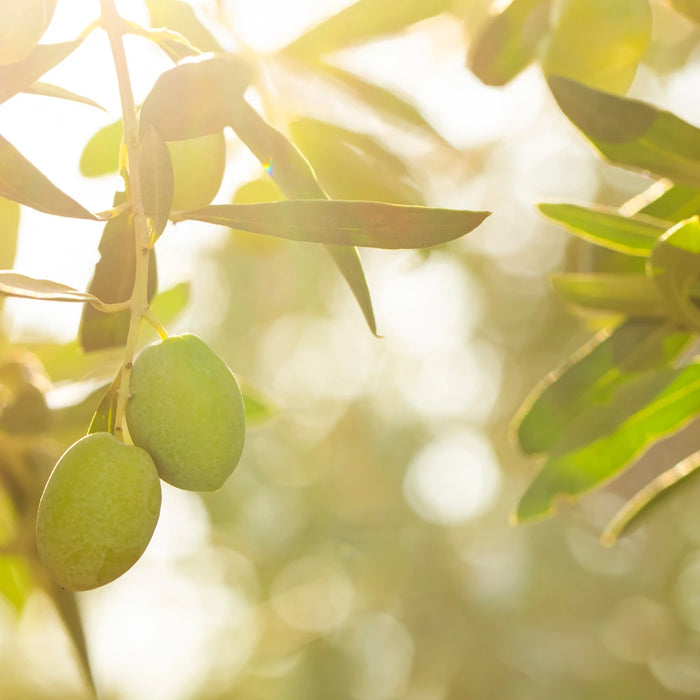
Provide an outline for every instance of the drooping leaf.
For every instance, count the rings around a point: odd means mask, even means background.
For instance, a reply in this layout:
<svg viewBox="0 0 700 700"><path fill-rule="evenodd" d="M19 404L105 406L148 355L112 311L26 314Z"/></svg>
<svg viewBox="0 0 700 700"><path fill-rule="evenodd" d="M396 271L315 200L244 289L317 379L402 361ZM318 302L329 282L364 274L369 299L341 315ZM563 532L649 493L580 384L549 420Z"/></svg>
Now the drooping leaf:
<svg viewBox="0 0 700 700"><path fill-rule="evenodd" d="M93 219L97 218L57 187L22 155L19 151L0 135L0 196L7 198L46 213L74 218Z"/></svg>
<svg viewBox="0 0 700 700"><path fill-rule="evenodd" d="M144 212L152 223L152 236L153 242L161 235L167 225L173 201L174 183L173 167L168 147L154 127L150 126L145 131L141 145L141 155L140 164L141 184Z"/></svg>
<svg viewBox="0 0 700 700"><path fill-rule="evenodd" d="M700 364L692 364L677 370L665 370L645 375L620 387L607 406L588 412L572 423L568 434L570 444L560 443L527 489L517 508L516 519L522 521L552 515L557 499L575 497L599 485L617 475L654 442L681 428L700 412Z"/></svg>
<svg viewBox="0 0 700 700"><path fill-rule="evenodd" d="M124 212L106 223L99 246L100 258L96 265L88 290L107 303L116 303L128 300L132 292L135 276L135 245L133 224L128 213ZM90 306L86 306L83 310L79 332L79 341L82 348L87 352L123 345L126 341L130 317L128 310L108 314L100 312ZM157 283L157 271L154 251L151 249L149 259L149 274L148 295L149 301L155 294ZM115 207L125 201L124 192L117 192L114 199Z"/></svg>
<svg viewBox="0 0 700 700"><path fill-rule="evenodd" d="M658 476L634 495L618 512L610 522L601 536L601 543L605 546L611 546L624 534L639 523L640 519L645 517L679 487L683 485L688 485L692 477L700 473L700 452L696 452Z"/></svg>
<svg viewBox="0 0 700 700"><path fill-rule="evenodd" d="M84 148L80 158L79 167L81 174L87 177L96 177L107 174L117 172L119 165L119 152L123 134L122 120L120 119L99 129L90 139Z"/></svg>
<svg viewBox="0 0 700 700"><path fill-rule="evenodd" d="M348 130L332 124L312 119L301 119L289 124L290 136L311 164L324 190L332 199L380 201L403 204L423 204L423 199L420 191L413 181L405 163L385 149L378 141L367 135Z"/></svg>
<svg viewBox="0 0 700 700"><path fill-rule="evenodd" d="M186 37L192 45L202 51L218 52L223 49L211 33L204 27L190 4L181 0L146 0L146 4L151 20L151 27L166 27Z"/></svg>
<svg viewBox="0 0 700 700"><path fill-rule="evenodd" d="M552 449L574 419L587 409L606 402L617 387L642 373L670 366L673 361L689 344L693 336L671 323L661 321L636 319L625 322L613 330L600 332L570 358L565 365L549 375L532 391L515 418L517 436L522 450L527 454L546 452Z"/></svg>
<svg viewBox="0 0 700 700"><path fill-rule="evenodd" d="M435 246L458 238L475 228L488 216L489 212L431 208L407 205L397 205L378 202L332 200L288 200L288 201L253 204L214 205L176 216L176 220L189 219L305 242L320 242L324 244L384 248L421 248Z"/></svg>
<svg viewBox="0 0 700 700"><path fill-rule="evenodd" d="M80 302L99 301L98 297L90 293L81 292L63 284L48 280L37 279L8 270L0 270L0 295L6 296L40 300L71 302Z"/></svg>
<svg viewBox="0 0 700 700"><path fill-rule="evenodd" d="M687 17L700 24L700 4L695 0L668 0L673 8Z"/></svg>
<svg viewBox="0 0 700 700"><path fill-rule="evenodd" d="M654 247L647 264L647 270L660 291L666 304L668 314L679 323L700 330L700 307L692 300L693 284L697 282L700 265L700 219L696 216L678 224L663 234Z"/></svg>
<svg viewBox="0 0 700 700"><path fill-rule="evenodd" d="M231 114L242 100L243 93L252 80L250 65L242 58L229 54L216 55L206 54L183 62L161 74L144 100L140 114L140 130L142 139L148 126L152 124L165 141L175 141L198 137L219 132L231 122Z"/></svg>
<svg viewBox="0 0 700 700"><path fill-rule="evenodd" d="M328 197L317 180L312 167L297 147L293 144L280 132L268 123L246 102L242 100L231 113L230 125L248 148L257 158L285 196L291 199L323 199ZM359 255L358 250L345 250L339 246L327 246L326 249L334 260L360 307L371 332L376 335L376 323L369 290Z"/></svg>
<svg viewBox="0 0 700 700"><path fill-rule="evenodd" d="M347 90L349 94L365 103L374 112L391 124L404 124L418 129L439 140L450 148L453 148L434 128L422 115L418 109L396 93L386 89L356 74L339 67L318 60L312 66L327 76L336 84Z"/></svg>
<svg viewBox="0 0 700 700"><path fill-rule="evenodd" d="M501 13L492 17L471 44L468 56L468 64L471 71L486 85L501 86L508 83L534 60L538 44L548 29L551 0L514 0Z"/></svg>
<svg viewBox="0 0 700 700"><path fill-rule="evenodd" d="M87 432L90 434L97 432L108 432L113 434L116 426L116 412L118 400L118 393L121 376L121 369L117 374L102 398L92 418Z"/></svg>
<svg viewBox="0 0 700 700"><path fill-rule="evenodd" d="M451 0L403 0L399 3L383 2L378 3L374 0L360 0L334 15L301 36L286 47L284 51L296 55L323 54L368 41L378 36L395 33L422 20L442 13L451 7Z"/></svg>
<svg viewBox="0 0 700 700"><path fill-rule="evenodd" d="M43 82L36 82L23 90L24 93L29 94L51 97L76 102L97 108L103 111L107 111L100 104L88 97L76 93L56 85Z"/></svg>
<svg viewBox="0 0 700 700"><path fill-rule="evenodd" d="M600 207L587 207L571 204L539 204L538 209L547 217L563 225L568 231L585 240L628 255L643 257L648 257L656 242L669 226L668 222L652 218L644 215L622 216L612 209Z"/></svg>
<svg viewBox="0 0 700 700"><path fill-rule="evenodd" d="M559 106L564 113L605 157L617 165L636 170L647 171L682 184L700 186L700 129L684 121L673 114L640 101L609 94L559 76L549 76L548 81L551 90Z"/></svg>
<svg viewBox="0 0 700 700"><path fill-rule="evenodd" d="M666 316L666 308L660 293L651 279L644 275L612 274L553 274L550 279L554 288L567 302L593 310L623 314L627 316L646 318L661 317Z"/></svg>
<svg viewBox="0 0 700 700"><path fill-rule="evenodd" d="M79 47L82 42L94 27L91 25L75 40L63 43L39 45L22 61L0 66L0 103L25 90L35 83L38 79L52 68L57 65Z"/></svg>

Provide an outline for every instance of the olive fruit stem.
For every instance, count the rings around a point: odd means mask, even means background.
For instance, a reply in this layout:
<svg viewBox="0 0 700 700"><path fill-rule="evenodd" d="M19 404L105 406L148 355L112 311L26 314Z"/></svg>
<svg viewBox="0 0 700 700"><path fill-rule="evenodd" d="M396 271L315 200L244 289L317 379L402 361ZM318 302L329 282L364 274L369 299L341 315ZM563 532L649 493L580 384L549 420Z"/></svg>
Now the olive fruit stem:
<svg viewBox="0 0 700 700"><path fill-rule="evenodd" d="M166 340L169 336L168 332L162 324L151 310L150 308L146 308L142 315L143 319L147 321L157 332L161 339L162 340Z"/></svg>
<svg viewBox="0 0 700 700"><path fill-rule="evenodd" d="M131 314L124 354L117 398L115 421L115 436L123 439L123 426L126 404L128 398L131 373L141 321L148 308L148 276L150 248L148 226L141 191L140 152L137 114L123 42L126 27L116 8L114 0L99 0L101 9L101 23L108 36L116 72L120 97L128 166L127 181L129 200L135 235L135 279L129 303Z"/></svg>

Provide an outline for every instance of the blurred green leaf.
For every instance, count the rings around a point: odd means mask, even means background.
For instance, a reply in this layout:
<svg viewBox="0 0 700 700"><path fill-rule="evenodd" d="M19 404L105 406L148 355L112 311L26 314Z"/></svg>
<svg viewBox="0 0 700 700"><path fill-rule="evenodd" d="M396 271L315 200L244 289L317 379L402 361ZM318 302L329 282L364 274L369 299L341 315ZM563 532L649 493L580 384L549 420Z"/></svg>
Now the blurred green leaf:
<svg viewBox="0 0 700 700"><path fill-rule="evenodd" d="M150 17L152 27L166 27L177 32L187 38L191 44L200 50L216 52L223 49L211 33L203 26L191 5L181 0L145 0Z"/></svg>
<svg viewBox="0 0 700 700"><path fill-rule="evenodd" d="M175 320L189 302L191 285L187 282L183 282L178 284L171 288L157 294L149 306L154 314L163 324L167 324Z"/></svg>
<svg viewBox="0 0 700 700"><path fill-rule="evenodd" d="M0 269L9 269L13 267L17 248L17 237L19 228L20 214L20 207L17 202L1 197L0 198Z"/></svg>
<svg viewBox="0 0 700 700"><path fill-rule="evenodd" d="M74 218L93 219L97 218L78 203L58 188L36 168L13 146L0 135L0 195L17 202L46 213Z"/></svg>
<svg viewBox="0 0 700 700"><path fill-rule="evenodd" d="M662 317L666 315L666 311L662 296L650 278L643 275L615 274L600 273L602 274L557 274L551 276L552 285L565 301L599 311L614 312L635 317Z"/></svg>
<svg viewBox="0 0 700 700"><path fill-rule="evenodd" d="M700 213L700 189L695 187L680 185L673 185L661 190L664 181L655 183L644 192L625 203L620 210L626 214L641 214L675 223Z"/></svg>
<svg viewBox="0 0 700 700"><path fill-rule="evenodd" d="M470 69L485 85L500 86L508 83L534 60L538 44L548 29L551 0L514 0L500 13L490 18L483 29L470 44L468 63Z"/></svg>
<svg viewBox="0 0 700 700"><path fill-rule="evenodd" d="M311 119L301 119L289 124L290 136L311 164L321 185L331 198L338 199L378 201L403 204L423 204L422 194L413 181L405 163L385 149L376 140L367 135L347 130L335 125Z"/></svg>
<svg viewBox="0 0 700 700"><path fill-rule="evenodd" d="M0 555L0 596L7 602L16 613L21 613L34 587L32 576L24 557L11 555Z"/></svg>
<svg viewBox="0 0 700 700"><path fill-rule="evenodd" d="M174 187L174 180L173 167L168 147L154 127L150 126L145 130L141 144L141 189L143 201L144 212L152 223L152 237L154 241L161 235L167 225L172 206Z"/></svg>
<svg viewBox="0 0 700 700"><path fill-rule="evenodd" d="M622 167L649 172L681 184L700 185L700 129L672 114L643 102L606 93L559 76L549 76L548 82L556 101L563 112L607 159Z"/></svg>
<svg viewBox="0 0 700 700"><path fill-rule="evenodd" d="M598 404L604 404L618 387L641 373L666 367L688 346L693 336L670 323L650 320L632 320L623 323L611 332L601 332L572 356L565 365L552 373L532 391L515 418L517 436L522 450L528 455L549 451L561 437L573 420L585 410Z"/></svg>
<svg viewBox="0 0 700 700"><path fill-rule="evenodd" d="M113 434L116 426L116 413L118 398L118 392L121 376L121 369L117 374L102 398L92 418L87 432L90 434L97 432L108 432Z"/></svg>
<svg viewBox="0 0 700 700"><path fill-rule="evenodd" d="M587 207L571 204L538 204L538 210L547 217L563 225L568 231L585 240L628 255L643 257L648 257L656 242L669 226L668 222L642 215L622 216L614 210L600 207Z"/></svg>
<svg viewBox="0 0 700 700"><path fill-rule="evenodd" d="M252 80L251 66L242 58L228 54L213 55L206 54L199 57L186 60L161 74L144 100L140 113L140 130L142 139L148 126L153 125L165 141L175 141L198 137L219 132L232 121L231 113L237 109L242 100L243 93Z"/></svg>
<svg viewBox="0 0 700 700"><path fill-rule="evenodd" d="M598 406L571 423L568 436L571 442L561 441L528 488L519 503L515 517L518 522L552 515L558 498L575 497L599 485L615 476L654 442L681 428L700 412L700 364L692 364L677 370L665 370L643 376L620 387L607 406Z"/></svg>
<svg viewBox="0 0 700 700"><path fill-rule="evenodd" d="M0 295L6 296L40 300L70 302L82 302L98 300L93 294L78 291L66 285L48 280L34 278L7 270L0 270Z"/></svg>
<svg viewBox="0 0 700 700"><path fill-rule="evenodd" d="M22 91L27 94L31 94L56 98L76 102L95 107L105 112L103 107L90 98L73 92L59 86L43 82L36 82L31 85Z"/></svg>
<svg viewBox="0 0 700 700"><path fill-rule="evenodd" d="M698 23L700 23L700 3L696 0L669 0L670 4L675 10Z"/></svg>
<svg viewBox="0 0 700 700"><path fill-rule="evenodd" d="M700 473L700 452L696 452L661 474L634 495L612 519L601 536L601 543L606 546L612 546L619 538L633 527L639 524L640 519L646 516L680 486L689 484L691 477Z"/></svg>
<svg viewBox="0 0 700 700"><path fill-rule="evenodd" d="M361 100L379 116L391 124L402 122L413 127L417 128L438 139L450 148L452 147L421 114L416 107L395 93L379 86L351 72L318 60L312 66L329 77L334 83L346 89L354 97Z"/></svg>
<svg viewBox="0 0 700 700"><path fill-rule="evenodd" d="M123 134L122 123L120 119L97 131L90 139L84 148L80 158L79 167L81 174L87 177L96 177L118 171L119 165L119 152Z"/></svg>
<svg viewBox="0 0 700 700"><path fill-rule="evenodd" d="M133 224L127 211L106 222L99 246L100 258L96 265L88 291L107 303L118 303L129 299L133 288L135 272L135 245ZM126 341L130 317L128 310L111 313L103 313L87 305L83 310L79 331L79 343L86 352L123 345ZM151 250L149 260L149 280L148 299L153 299L157 286L157 270L154 251ZM117 192L114 199L114 207L126 200L124 192Z"/></svg>
<svg viewBox="0 0 700 700"><path fill-rule="evenodd" d="M387 248L421 248L434 246L459 238L478 226L488 216L488 212L431 208L416 206L357 201L329 200L287 200L289 201L249 204L213 205L199 210L178 215L176 220L190 219L298 241L323 243L336 245Z"/></svg>
<svg viewBox="0 0 700 700"><path fill-rule="evenodd" d="M0 103L32 86L38 79L52 68L60 63L78 47L94 27L91 25L75 40L63 43L39 45L22 61L0 66Z"/></svg>
<svg viewBox="0 0 700 700"><path fill-rule="evenodd" d="M696 216L678 224L665 233L655 245L647 264L647 270L663 296L667 306L668 314L679 323L700 329L700 309L691 298L693 291L692 285L697 282L700 265L700 219Z"/></svg>
<svg viewBox="0 0 700 700"><path fill-rule="evenodd" d="M245 407L245 412L246 424L248 426L260 423L272 417L276 412L276 410L267 399L262 396L257 389L254 388L244 380L238 378L240 383Z"/></svg>
<svg viewBox="0 0 700 700"><path fill-rule="evenodd" d="M291 199L321 199L328 197L316 178L312 167L297 147L280 132L269 124L252 108L242 99L232 112L230 125L248 148L257 158L285 196ZM334 260L360 307L371 332L376 335L376 323L369 290L358 252L355 248L345 249L340 246L327 246L326 249Z"/></svg>
<svg viewBox="0 0 700 700"><path fill-rule="evenodd" d="M295 55L322 54L366 42L376 37L388 34L393 34L424 19L440 14L451 7L453 0L403 0L399 3L381 2L374 0L360 0L321 23L285 47L284 51Z"/></svg>

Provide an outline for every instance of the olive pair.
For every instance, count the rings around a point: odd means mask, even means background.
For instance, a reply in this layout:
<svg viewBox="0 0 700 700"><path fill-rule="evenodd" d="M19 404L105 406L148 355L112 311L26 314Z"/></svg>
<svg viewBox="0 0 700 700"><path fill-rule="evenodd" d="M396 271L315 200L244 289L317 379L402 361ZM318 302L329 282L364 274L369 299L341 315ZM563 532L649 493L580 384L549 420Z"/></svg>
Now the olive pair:
<svg viewBox="0 0 700 700"><path fill-rule="evenodd" d="M140 557L151 538L158 519L161 501L160 479L186 490L208 491L220 488L238 463L242 451L245 432L245 414L242 396L234 376L224 362L200 339L191 334L166 339L145 349L134 362L126 411L127 424L134 445L125 445L108 432L97 432L80 439L67 450L55 466L40 501L37 519L37 548L43 562L60 585L70 590L86 590L110 582L128 570Z"/></svg>

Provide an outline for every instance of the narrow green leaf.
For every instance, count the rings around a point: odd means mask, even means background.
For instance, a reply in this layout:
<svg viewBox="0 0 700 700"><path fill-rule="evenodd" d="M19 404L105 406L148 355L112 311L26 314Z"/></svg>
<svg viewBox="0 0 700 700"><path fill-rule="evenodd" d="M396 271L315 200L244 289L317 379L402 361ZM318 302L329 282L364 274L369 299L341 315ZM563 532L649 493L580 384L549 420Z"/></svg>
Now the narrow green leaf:
<svg viewBox="0 0 700 700"><path fill-rule="evenodd" d="M691 297L693 293L693 284L697 281L700 268L700 219L696 216L678 224L667 231L655 245L647 264L647 270L660 291L666 303L668 314L681 325L688 325L696 330L700 330L700 309Z"/></svg>
<svg viewBox="0 0 700 700"><path fill-rule="evenodd" d="M284 195L291 199L326 199L327 195L319 183L311 166L299 149L280 132L269 124L251 107L242 99L230 115L230 125L248 148L257 158ZM337 245L325 248L334 260L359 305L371 332L376 335L376 323L369 290L357 250L346 251Z"/></svg>
<svg viewBox="0 0 700 700"><path fill-rule="evenodd" d="M661 321L636 319L625 322L613 330L600 332L570 358L561 368L551 373L530 393L514 420L521 449L528 455L550 451L566 431L573 420L587 409L606 402L618 387L641 373L666 367L687 347L694 336L681 330L673 324Z"/></svg>
<svg viewBox="0 0 700 700"><path fill-rule="evenodd" d="M361 0L335 14L300 37L286 47L285 52L297 55L320 54L337 50L368 41L373 38L386 34L393 34L422 20L439 14L449 9L452 4L451 0L403 0L399 3L383 2L377 3L376 0Z"/></svg>
<svg viewBox="0 0 700 700"><path fill-rule="evenodd" d="M100 301L95 295L89 293L81 292L70 287L53 281L32 278L9 270L0 270L0 295L6 296L40 300L71 302L79 302Z"/></svg>
<svg viewBox="0 0 700 700"><path fill-rule="evenodd" d="M642 275L614 274L557 274L550 277L554 288L567 302L598 311L612 312L640 318L662 317L666 316L666 308L661 295L654 283L649 277Z"/></svg>
<svg viewBox="0 0 700 700"><path fill-rule="evenodd" d="M345 129L335 125L312 119L300 119L289 125L290 136L309 161L324 190L333 199L379 201L403 204L423 204L422 194L413 181L405 163L389 152L378 142L370 136Z"/></svg>
<svg viewBox="0 0 700 700"><path fill-rule="evenodd" d="M614 210L601 207L586 207L570 204L539 204L538 209L547 217L561 224L573 234L592 243L629 255L641 257L648 257L658 238L668 229L669 223L643 215L622 216Z"/></svg>
<svg viewBox="0 0 700 700"><path fill-rule="evenodd" d="M422 115L416 107L395 93L379 86L354 73L321 61L317 61L312 64L314 69L320 71L330 79L334 84L343 88L352 96L362 101L374 112L390 124L402 123L418 129L439 140L449 148L453 148Z"/></svg>
<svg viewBox="0 0 700 700"><path fill-rule="evenodd" d="M700 129L672 114L643 102L602 92L571 80L557 76L549 76L548 81L551 90L559 106L565 114L606 158L619 166L656 174L682 184L700 186Z"/></svg>
<svg viewBox="0 0 700 700"><path fill-rule="evenodd" d="M76 40L57 44L38 45L24 60L18 62L0 66L0 103L25 90L35 83L43 75L62 61L80 46L82 42L95 26L90 25Z"/></svg>
<svg viewBox="0 0 700 700"><path fill-rule="evenodd" d="M90 139L84 148L80 158L79 167L81 174L87 177L96 177L117 172L119 165L119 153L123 135L123 129L121 119L120 119L99 129Z"/></svg>
<svg viewBox="0 0 700 700"><path fill-rule="evenodd" d="M107 111L102 106L92 99L55 85L43 82L35 82L21 92L29 94L51 97L76 102L97 108L103 111Z"/></svg>
<svg viewBox="0 0 700 700"><path fill-rule="evenodd" d="M216 55L207 54L194 58L188 59L161 74L144 100L140 113L140 130L142 139L148 126L153 125L165 141L183 140L220 132L231 122L231 114L242 100L243 93L252 80L250 65L240 57L228 54Z"/></svg>
<svg viewBox="0 0 700 700"><path fill-rule="evenodd" d="M594 415L585 416L593 422L590 426L580 420L571 425L572 448L551 456L528 488L519 503L515 517L519 522L551 515L559 498L573 498L614 477L653 443L682 427L700 412L700 364L692 364L677 370L666 370L626 383L616 394L607 409L598 408ZM600 435L591 440L591 435Z"/></svg>
<svg viewBox="0 0 700 700"><path fill-rule="evenodd" d="M548 29L551 0L514 0L501 13L492 17L471 44L468 57L468 67L485 85L502 86L508 83L534 60L538 45Z"/></svg>
<svg viewBox="0 0 700 700"><path fill-rule="evenodd" d="M118 400L118 392L121 376L121 369L117 374L102 398L92 418L87 432L90 434L97 432L108 432L113 434L116 426L116 412Z"/></svg>
<svg viewBox="0 0 700 700"><path fill-rule="evenodd" d="M152 27L166 27L186 37L189 42L199 50L216 52L224 50L211 33L206 29L197 16L192 6L188 3L181 0L146 0L146 4L150 17Z"/></svg>
<svg viewBox="0 0 700 700"><path fill-rule="evenodd" d="M172 205L174 188L174 173L169 150L165 142L153 126L149 126L145 131L141 145L141 189L145 214L152 222L152 237L154 241L161 235L167 225Z"/></svg>
<svg viewBox="0 0 700 700"><path fill-rule="evenodd" d="M58 188L34 166L13 146L0 135L0 196L7 198L46 213L75 218L93 219L97 218L78 203Z"/></svg>
<svg viewBox="0 0 700 700"><path fill-rule="evenodd" d="M133 225L129 214L125 212L107 222L99 245L100 258L96 265L88 291L108 303L118 303L130 298L134 283L135 267L135 245ZM129 310L106 314L86 305L83 311L79 332L79 341L82 348L87 352L123 345L126 341L130 317ZM157 283L157 271L154 250L150 252L149 273L149 301L155 294ZM114 199L115 207L125 201L125 193L117 192Z"/></svg>
<svg viewBox="0 0 700 700"><path fill-rule="evenodd" d="M689 478L700 473L700 452L696 452L658 476L634 495L618 512L610 522L601 536L601 543L605 546L612 546L624 534L634 526L638 525L641 518L646 516L680 486L689 484Z"/></svg>
<svg viewBox="0 0 700 700"><path fill-rule="evenodd" d="M298 241L323 243L327 244L395 249L400 248L421 248L434 246L459 238L479 225L490 213L359 201L327 200L290 200L286 201L249 204L214 205L176 216L175 220L190 219Z"/></svg>
<svg viewBox="0 0 700 700"><path fill-rule="evenodd" d="M699 24L700 22L700 3L696 0L669 0L672 7L680 13Z"/></svg>

